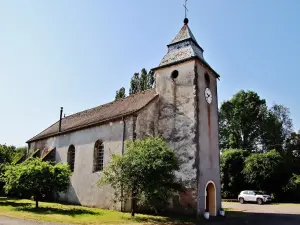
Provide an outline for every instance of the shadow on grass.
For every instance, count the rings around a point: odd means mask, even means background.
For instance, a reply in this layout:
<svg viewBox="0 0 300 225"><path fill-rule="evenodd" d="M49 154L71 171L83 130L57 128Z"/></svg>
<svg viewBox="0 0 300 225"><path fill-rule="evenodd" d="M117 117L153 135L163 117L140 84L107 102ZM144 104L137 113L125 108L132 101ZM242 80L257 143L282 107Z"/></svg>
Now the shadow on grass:
<svg viewBox="0 0 300 225"><path fill-rule="evenodd" d="M47 207L41 207L37 209L36 208L28 207L17 207L16 210L19 211L28 212L38 214L56 214L72 216L72 217L80 215L103 215L103 213L99 212L95 212L88 210L72 208L74 209L63 209Z"/></svg>
<svg viewBox="0 0 300 225"><path fill-rule="evenodd" d="M102 215L102 213L98 212L94 212L89 210L81 209L74 209L76 208L70 209L62 209L47 207L42 207L38 208L38 209L26 206L24 207L21 206L16 208L17 211L28 212L38 214L44 214L42 215L49 214L57 214L70 216L87 215Z"/></svg>
<svg viewBox="0 0 300 225"><path fill-rule="evenodd" d="M193 216L188 217L188 216L169 215L163 217L158 215L154 216L155 215L149 215L149 217L139 217L139 216L128 218L128 220L133 221L139 223L159 224L169 224L173 225L190 224L194 224L196 223L196 219L193 218ZM139 215L138 213L137 215ZM145 213L144 215L146 215Z"/></svg>
<svg viewBox="0 0 300 225"><path fill-rule="evenodd" d="M12 202L8 201L4 200L6 201L0 201L0 206L4 206L5 208L5 206L20 207L29 207L33 204L29 203L23 203L19 202L21 203L16 202Z"/></svg>
<svg viewBox="0 0 300 225"><path fill-rule="evenodd" d="M28 212L38 214L56 214L73 216L82 215L102 215L104 214L100 212L96 212L89 210L72 208L61 208L43 207L37 208L39 209L34 208L33 204L29 203L16 202L8 201L0 201L0 206L10 206L14 207L14 210L19 211Z"/></svg>

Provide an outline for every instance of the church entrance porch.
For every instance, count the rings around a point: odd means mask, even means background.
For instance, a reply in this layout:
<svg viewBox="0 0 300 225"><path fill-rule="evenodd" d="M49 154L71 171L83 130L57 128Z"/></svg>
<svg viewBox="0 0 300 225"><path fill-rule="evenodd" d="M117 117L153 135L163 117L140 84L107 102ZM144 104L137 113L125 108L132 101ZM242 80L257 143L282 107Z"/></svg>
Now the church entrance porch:
<svg viewBox="0 0 300 225"><path fill-rule="evenodd" d="M215 185L213 181L209 181L206 185L205 192L205 208L206 212L209 212L209 215L214 216L218 215L217 214L216 201L216 190Z"/></svg>

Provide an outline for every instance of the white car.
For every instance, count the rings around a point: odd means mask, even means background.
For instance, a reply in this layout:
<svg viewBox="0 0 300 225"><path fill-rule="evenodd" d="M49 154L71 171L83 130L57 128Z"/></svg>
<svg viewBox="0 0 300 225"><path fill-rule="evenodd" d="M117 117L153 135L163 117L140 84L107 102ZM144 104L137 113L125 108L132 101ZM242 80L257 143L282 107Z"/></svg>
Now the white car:
<svg viewBox="0 0 300 225"><path fill-rule="evenodd" d="M259 204L260 205L264 203L271 202L272 199L270 195L267 195L261 192L250 190L244 190L246 191L241 191L238 197L239 202L242 204L245 202L255 202Z"/></svg>

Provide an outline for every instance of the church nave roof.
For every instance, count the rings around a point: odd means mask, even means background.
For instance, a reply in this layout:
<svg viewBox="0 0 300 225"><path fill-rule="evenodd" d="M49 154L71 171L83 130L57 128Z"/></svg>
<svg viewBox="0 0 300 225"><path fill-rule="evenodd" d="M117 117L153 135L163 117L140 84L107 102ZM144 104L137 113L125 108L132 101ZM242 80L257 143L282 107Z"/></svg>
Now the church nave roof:
<svg viewBox="0 0 300 225"><path fill-rule="evenodd" d="M61 132L58 134L59 126L59 121L58 121L34 137L27 141L28 143L50 137L77 130L87 128L85 127L95 126L101 123L109 122L114 119L121 118L119 117L130 115L142 109L158 96L154 88L140 93L135 94L120 100L109 103L90 109L62 118L61 128Z"/></svg>

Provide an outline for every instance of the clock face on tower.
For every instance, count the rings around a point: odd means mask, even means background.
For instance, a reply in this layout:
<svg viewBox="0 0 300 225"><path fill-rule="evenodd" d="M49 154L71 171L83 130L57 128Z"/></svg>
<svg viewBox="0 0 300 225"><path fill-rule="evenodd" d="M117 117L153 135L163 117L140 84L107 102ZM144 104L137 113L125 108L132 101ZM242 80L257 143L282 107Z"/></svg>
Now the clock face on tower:
<svg viewBox="0 0 300 225"><path fill-rule="evenodd" d="M206 88L205 91L205 98L208 104L211 104L212 100L212 94L210 89L208 88Z"/></svg>

